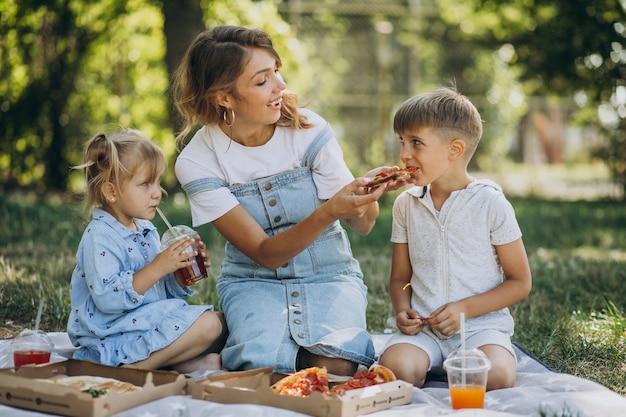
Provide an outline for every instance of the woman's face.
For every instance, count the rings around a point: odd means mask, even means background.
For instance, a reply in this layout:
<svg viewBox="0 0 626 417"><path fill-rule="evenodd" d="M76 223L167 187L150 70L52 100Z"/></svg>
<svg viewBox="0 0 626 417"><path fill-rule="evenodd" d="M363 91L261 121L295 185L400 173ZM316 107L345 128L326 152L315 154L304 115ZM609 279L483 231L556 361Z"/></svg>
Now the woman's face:
<svg viewBox="0 0 626 417"><path fill-rule="evenodd" d="M287 87L278 71L276 59L268 52L262 49L254 48L251 52L251 58L243 72L236 81L235 88L237 98L232 97L232 108L235 114L235 124L241 129L245 125L270 125L275 123L279 120L282 103L282 92Z"/></svg>

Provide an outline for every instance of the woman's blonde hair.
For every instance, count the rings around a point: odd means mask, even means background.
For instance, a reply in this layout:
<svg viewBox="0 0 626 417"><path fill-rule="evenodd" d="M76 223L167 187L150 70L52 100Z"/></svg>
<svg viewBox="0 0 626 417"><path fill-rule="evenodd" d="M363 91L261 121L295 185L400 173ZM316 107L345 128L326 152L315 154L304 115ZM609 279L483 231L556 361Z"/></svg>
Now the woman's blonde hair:
<svg viewBox="0 0 626 417"><path fill-rule="evenodd" d="M276 59L277 67L281 67L282 63L269 35L262 30L236 26L217 26L208 31L200 33L191 44L174 75L173 83L174 101L185 122L184 128L176 137L176 142L179 149L183 146L186 138L195 127L201 125L215 124L230 116L225 114L226 110L217 104L217 95L224 92L236 96L235 84L250 59L252 49L259 48L268 52ZM306 118L298 113L298 100L295 93L287 91L283 93L281 116L277 125L298 128L309 128Z"/></svg>
<svg viewBox="0 0 626 417"><path fill-rule="evenodd" d="M105 208L108 204L103 191L103 185L107 183L113 183L119 191L135 175L139 168L147 165L150 175L149 181L156 181L163 173L166 166L166 159L161 149L155 144L144 136L140 131L133 129L126 129L119 132L107 135L100 133L96 135L87 142L84 157L84 163L72 168L83 169L87 185L87 194L85 212L89 213L94 207Z"/></svg>

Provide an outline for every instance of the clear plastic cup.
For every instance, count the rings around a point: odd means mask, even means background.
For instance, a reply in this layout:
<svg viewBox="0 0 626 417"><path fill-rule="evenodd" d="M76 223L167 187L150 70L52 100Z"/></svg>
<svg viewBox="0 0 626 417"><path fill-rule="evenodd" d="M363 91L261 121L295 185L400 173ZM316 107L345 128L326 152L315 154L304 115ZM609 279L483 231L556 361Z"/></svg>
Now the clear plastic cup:
<svg viewBox="0 0 626 417"><path fill-rule="evenodd" d="M477 349L469 349L467 350L458 350L450 354L448 358L444 361L443 365L447 372L452 406L453 409L476 408L483 408L487 381L488 372L491 367L491 363L483 352Z"/></svg>
<svg viewBox="0 0 626 417"><path fill-rule="evenodd" d="M29 330L24 330L11 341L11 349L13 352L14 367L16 371L22 366L28 364L40 364L49 362L54 345L46 333L41 331Z"/></svg>
<svg viewBox="0 0 626 417"><path fill-rule="evenodd" d="M193 284L202 279L207 277L207 271L204 259L200 253L197 240L195 239L198 233L188 226L182 225L178 225L166 230L161 239L162 248L165 249L175 242L185 237L189 237L193 240L192 244L185 249L185 252L189 252L192 255L195 250L198 254L194 257L190 257L192 264L189 266L178 269L175 273L178 278L188 286Z"/></svg>

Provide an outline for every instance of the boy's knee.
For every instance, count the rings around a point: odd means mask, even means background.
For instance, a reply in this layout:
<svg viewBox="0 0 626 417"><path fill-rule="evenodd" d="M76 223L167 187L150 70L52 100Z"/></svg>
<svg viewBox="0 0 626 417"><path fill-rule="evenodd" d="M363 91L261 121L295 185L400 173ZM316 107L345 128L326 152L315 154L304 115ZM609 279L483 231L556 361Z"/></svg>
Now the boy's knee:
<svg viewBox="0 0 626 417"><path fill-rule="evenodd" d="M487 387L486 386L487 391L495 390L500 389L510 388L514 386L516 378L516 370L514 369L512 370L507 367L497 367L491 369L488 376Z"/></svg>
<svg viewBox="0 0 626 417"><path fill-rule="evenodd" d="M379 360L380 365L387 367L395 374L396 378L412 384L418 388L422 387L425 383L427 368L418 362L420 361L409 360L405 357L393 354L383 354Z"/></svg>

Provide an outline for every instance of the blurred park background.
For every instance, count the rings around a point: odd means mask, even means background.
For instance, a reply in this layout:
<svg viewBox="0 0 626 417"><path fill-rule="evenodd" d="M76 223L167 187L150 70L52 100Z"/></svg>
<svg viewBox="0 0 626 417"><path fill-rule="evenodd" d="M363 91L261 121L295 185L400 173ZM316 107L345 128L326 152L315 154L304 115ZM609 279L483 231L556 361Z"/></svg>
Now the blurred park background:
<svg viewBox="0 0 626 417"><path fill-rule="evenodd" d="M511 192L543 193L549 191L572 198L588 195L623 199L626 180L626 48L626 14L623 0L465 0L262 0L0 0L0 186L3 192L21 191L75 193L81 191L81 176L68 168L81 162L84 142L100 130L109 131L118 127L137 127L163 147L173 162L176 153L173 138L181 123L170 103L169 78L192 38L203 29L223 23L260 27L271 33L284 63L282 74L304 103L327 118L335 127L355 176L376 165L396 163L399 144L389 125L395 108L409 96L443 85L452 85L475 102L485 120L485 134L471 169L495 174ZM163 181L166 189L175 190L177 185L171 168ZM518 166L530 167L534 177L512 175Z"/></svg>
<svg viewBox="0 0 626 417"><path fill-rule="evenodd" d="M557 370L592 379L626 395L626 55L626 2L622 0L184 0L0 0L0 337L9 337L32 325L40 298L46 300L42 328L48 331L64 331L69 311L69 281L74 265L74 254L85 224L82 211L83 176L69 168L82 162L83 144L96 133L130 126L142 130L165 150L171 163L161 184L170 192L161 205L172 222L190 224L189 206L173 174L174 136L181 124L171 105L169 78L190 41L201 30L223 23L259 27L271 34L283 61L282 73L289 88L299 93L300 100L333 124L352 172L357 176L378 165L398 164L399 142L390 128L393 112L408 97L442 85L453 85L476 104L484 119L484 136L470 170L477 176L487 176L501 183L516 210L531 263L534 286L530 297L512 308L517 325L514 340ZM369 290L368 327L375 332L385 331L386 318L393 314L387 288L390 260L390 211L394 193L381 199L381 212L374 231L365 238L351 233L354 253L361 263ZM191 302L219 304L214 290L225 243L209 225L199 228L213 258L212 276L199 284ZM166 226L157 218L154 222L162 233Z"/></svg>

